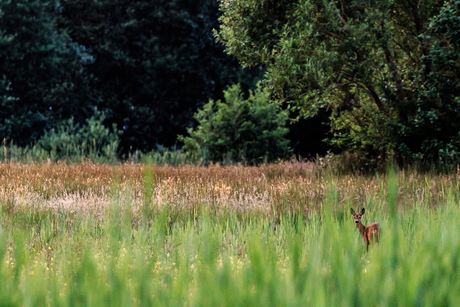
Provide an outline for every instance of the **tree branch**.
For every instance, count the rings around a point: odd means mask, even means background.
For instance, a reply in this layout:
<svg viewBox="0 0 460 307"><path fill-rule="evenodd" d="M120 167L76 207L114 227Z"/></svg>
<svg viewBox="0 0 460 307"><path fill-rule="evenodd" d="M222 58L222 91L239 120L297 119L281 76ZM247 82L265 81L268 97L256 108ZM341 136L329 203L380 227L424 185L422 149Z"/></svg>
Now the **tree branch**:
<svg viewBox="0 0 460 307"><path fill-rule="evenodd" d="M380 111L384 113L386 113L385 107L373 86L372 86L368 84L364 84L365 88L366 87L377 106Z"/></svg>

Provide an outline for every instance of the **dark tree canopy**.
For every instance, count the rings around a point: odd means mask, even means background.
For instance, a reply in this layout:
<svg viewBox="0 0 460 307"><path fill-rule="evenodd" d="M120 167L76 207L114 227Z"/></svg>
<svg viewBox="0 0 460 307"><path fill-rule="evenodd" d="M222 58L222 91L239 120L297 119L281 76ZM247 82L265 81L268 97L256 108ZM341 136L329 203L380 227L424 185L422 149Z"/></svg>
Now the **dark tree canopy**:
<svg viewBox="0 0 460 307"><path fill-rule="evenodd" d="M245 90L255 86L256 80L261 73L260 69L242 69L237 60L223 52L223 48L214 41L212 30L218 27L218 3L212 0L202 1L176 0L171 1L85 0L56 1L52 0L12 1L0 1L0 136L22 146L34 144L47 130L72 117L76 123L84 124L97 110L105 115L105 125L110 128L113 122L122 131L120 146L125 151L138 149L148 151L158 145L172 146L176 143L177 135L185 133L187 127L194 126L193 113L210 98L219 99L226 85L239 82Z"/></svg>
<svg viewBox="0 0 460 307"><path fill-rule="evenodd" d="M92 113L91 108L97 100L89 88L90 77L85 70L85 66L92 62L92 57L83 47L75 43L67 36L56 29L56 18L59 6L53 1L0 1L0 137L13 140L20 145L29 145L37 140L43 134L45 129L51 128L56 122L72 116L79 120L84 120Z"/></svg>
<svg viewBox="0 0 460 307"><path fill-rule="evenodd" d="M223 48L215 43L211 29L218 27L218 3L214 1L193 1L189 0L147 1L107 0L103 1L67 1L62 3L63 7L59 27L65 30L73 40L91 50L94 62L87 66L89 74L93 76L92 87L98 91L99 96L98 109L107 110L109 121L117 124L124 132L121 138L121 146L147 150L152 149L157 144L168 146L174 145L178 134L184 133L186 128L193 125L193 113L210 98L220 98L223 90L230 83L241 82L245 88L253 87L258 70L242 69L236 60L224 54Z"/></svg>
<svg viewBox="0 0 460 307"><path fill-rule="evenodd" d="M415 81L418 86L410 102L399 106L401 117L397 127L397 136L398 150L404 156L427 160L440 159L449 160L460 157L460 1L447 1L438 14L432 18L425 35L426 47L426 55L422 57L422 68L417 72Z"/></svg>

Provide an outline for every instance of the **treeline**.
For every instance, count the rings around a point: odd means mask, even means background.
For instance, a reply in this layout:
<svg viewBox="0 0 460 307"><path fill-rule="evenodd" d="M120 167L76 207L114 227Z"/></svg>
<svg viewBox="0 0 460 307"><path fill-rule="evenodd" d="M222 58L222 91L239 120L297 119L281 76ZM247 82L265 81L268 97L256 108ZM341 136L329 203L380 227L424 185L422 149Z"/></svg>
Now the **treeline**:
<svg viewBox="0 0 460 307"><path fill-rule="evenodd" d="M162 151L184 145L184 154L193 159L204 158L211 160L270 161L297 153L307 156L326 152L328 148L350 152L359 161L373 165L395 158L400 162L456 162L460 156L460 1L423 0L335 1L212 0L132 1L125 0L17 1L0 1L0 138L23 148L34 145L58 158L74 151L84 155L103 149L125 158L134 152ZM298 119L298 123L290 124L289 119ZM327 136L328 144L321 142Z"/></svg>
<svg viewBox="0 0 460 307"><path fill-rule="evenodd" d="M98 110L106 115L105 125L110 128L113 123L123 132L120 136L120 147L125 151L130 149L151 150L157 145L174 146L178 134L185 133L185 128L191 126L193 113L210 98L220 98L227 84L241 83L245 89L253 87L260 73L259 69L242 69L236 60L222 52L222 47L215 43L212 32L212 28L218 28L218 3L214 1L128 1L124 0L108 1L20 1L0 1L0 75L1 111L0 136L23 146L34 144L48 130L65 120L72 118L77 123L83 124Z"/></svg>
<svg viewBox="0 0 460 307"><path fill-rule="evenodd" d="M216 0L130 1L125 0L105 1L82 0L60 1L53 0L11 1L0 1L0 139L21 147L37 145L48 130L63 131L70 120L72 125L86 126L89 119L98 120L101 113L104 117L104 126L111 129L114 124L119 138L118 149L121 158L137 151L148 152L183 145L177 139L178 135L186 135L186 129L197 125L193 114L210 99L222 99L227 86L238 83L246 94L265 73L264 66L243 69L235 57L225 54L223 45L216 43L212 30L219 28L219 4ZM288 136L299 154L313 155L328 148L322 141L328 128L320 125L327 117L315 119L294 124ZM40 142L49 144L66 138L55 133L53 138ZM309 136L299 133L306 124L314 133ZM69 147L68 143L55 144L56 147Z"/></svg>
<svg viewBox="0 0 460 307"><path fill-rule="evenodd" d="M178 134L186 134L186 128L194 126L193 113L209 99L223 98L223 91L229 84L240 83L244 89L254 88L257 80L263 73L262 68L243 69L234 58L225 54L222 47L214 41L212 30L218 27L218 3L214 1L128 1L124 0L108 1L20 1L0 1L0 135L2 140L13 141L18 146L32 146L42 138L46 131L63 129L70 118L73 125L85 126L87 120L95 116L95 110L104 115L104 126L112 128L113 123L119 132L119 149L124 153L137 150L149 151L160 146L169 147L176 144Z"/></svg>

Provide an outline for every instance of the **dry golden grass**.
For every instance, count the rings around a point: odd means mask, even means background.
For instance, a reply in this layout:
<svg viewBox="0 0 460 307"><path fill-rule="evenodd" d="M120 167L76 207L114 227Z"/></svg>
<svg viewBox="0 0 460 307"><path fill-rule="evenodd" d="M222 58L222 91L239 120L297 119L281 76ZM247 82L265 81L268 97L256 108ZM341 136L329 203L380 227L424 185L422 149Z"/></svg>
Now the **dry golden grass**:
<svg viewBox="0 0 460 307"><path fill-rule="evenodd" d="M200 210L206 208L220 215L230 211L239 214L254 213L268 215L277 215L288 211L306 214L313 210L318 210L325 201L326 189L336 190L337 206L363 206L370 203L377 205L386 198L386 177L353 175L332 176L330 171L312 163L286 162L277 164L255 167L213 165L206 167L188 165L179 167L132 164L117 166L90 164L74 164L68 165L64 163L31 164L5 163L0 164L0 201L3 206L13 210L30 207L35 211L43 211L68 212L83 215L93 214L99 219L103 218L104 210L110 203L115 194L120 196L120 203L128 203L134 213L145 204L144 181L146 171L153 173L153 189L149 203L160 208L165 206L177 212ZM459 173L447 175L420 174L414 171L401 171L398 175L399 196L398 206L412 206L422 202L433 207L449 193L458 193Z"/></svg>

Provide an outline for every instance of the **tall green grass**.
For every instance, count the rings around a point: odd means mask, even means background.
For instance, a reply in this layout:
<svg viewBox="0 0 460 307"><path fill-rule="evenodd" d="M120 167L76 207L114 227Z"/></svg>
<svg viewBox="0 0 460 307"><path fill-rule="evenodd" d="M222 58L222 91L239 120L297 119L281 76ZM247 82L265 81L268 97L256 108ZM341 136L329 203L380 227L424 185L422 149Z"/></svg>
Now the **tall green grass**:
<svg viewBox="0 0 460 307"><path fill-rule="evenodd" d="M347 208L338 204L337 190L331 177L322 210L312 211L306 216L286 209L281 216L273 217L247 212L243 214L228 213L217 215L211 208L198 211L171 212L167 206L159 208L149 201L144 213L146 219L132 219L129 198L119 199L116 192L112 192L112 203L101 222L92 216L82 217L51 211L34 213L32 209L9 210L7 204L1 204L0 219L0 305L5 306L223 306L359 306L363 305L378 306L456 306L460 301L460 212L456 189L447 190L438 206L428 206L427 200L401 206L397 204L398 178L391 174L387 176L385 197L370 197L363 202L367 210L363 218L364 225L379 221L381 230L380 243L372 245L368 254ZM154 176L146 170L144 177L145 189L149 194L155 184ZM359 210L358 205L349 200L347 207L352 206Z"/></svg>

